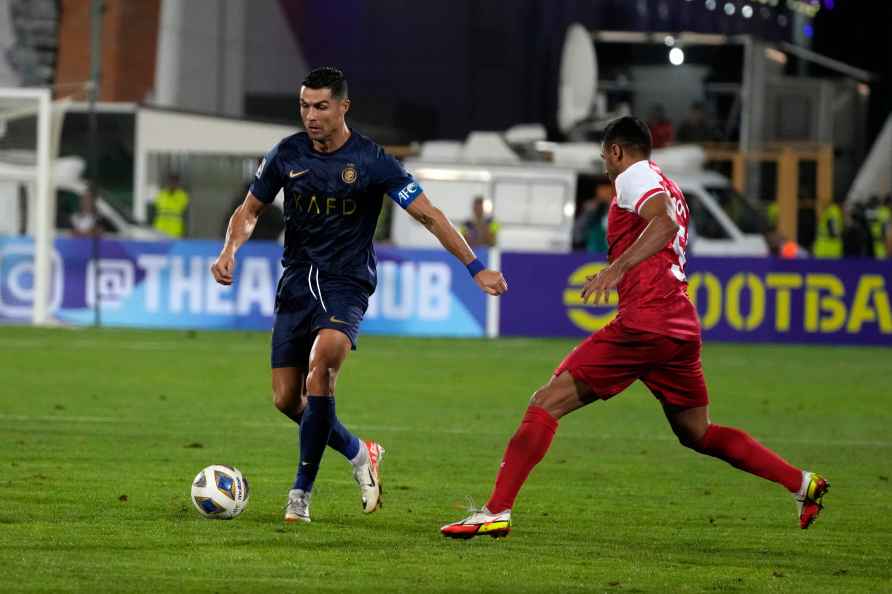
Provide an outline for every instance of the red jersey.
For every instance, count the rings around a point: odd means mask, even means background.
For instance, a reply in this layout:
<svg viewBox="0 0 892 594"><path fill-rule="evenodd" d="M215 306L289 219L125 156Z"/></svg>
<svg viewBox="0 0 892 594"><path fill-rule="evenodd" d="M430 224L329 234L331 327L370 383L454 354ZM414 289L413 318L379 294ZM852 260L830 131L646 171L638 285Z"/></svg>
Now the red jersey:
<svg viewBox="0 0 892 594"><path fill-rule="evenodd" d="M665 176L654 163L643 160L630 166L614 179L616 194L609 209L607 237L609 262L613 262L629 248L644 230L648 222L638 214L648 198L664 191L671 199L679 229L677 235L661 250L643 261L625 273L618 286L619 297L618 320L628 328L686 339L697 339L700 335L700 326L696 311L688 296L685 272L686 252L690 214L685 198L675 182Z"/></svg>

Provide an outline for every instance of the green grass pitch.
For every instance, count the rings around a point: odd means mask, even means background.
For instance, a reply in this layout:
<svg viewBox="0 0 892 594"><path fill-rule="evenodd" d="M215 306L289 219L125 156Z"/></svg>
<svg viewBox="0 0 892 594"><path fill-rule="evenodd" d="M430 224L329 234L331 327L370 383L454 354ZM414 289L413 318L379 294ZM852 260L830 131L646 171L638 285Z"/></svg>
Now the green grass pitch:
<svg viewBox="0 0 892 594"><path fill-rule="evenodd" d="M348 427L385 445L383 511L365 517L346 461L329 449L315 489L311 525L284 525L280 519L297 457L295 427L271 405L267 334L57 330L4 327L0 337L0 591L283 592L403 591L604 592L892 592L892 349L706 344L704 355L714 421L743 428L796 464L825 473L833 482L824 513L812 529L800 531L790 496L781 488L677 445L655 401L639 384L607 403L596 403L563 419L550 453L534 471L515 505L513 533L505 540L448 541L440 536L438 526L464 516L465 495L485 502L503 450L530 397L574 342L543 340L473 341L362 337L360 350L350 356L338 382L337 413ZM238 466L252 482L247 512L231 522L201 519L188 500L190 481L199 469L214 462Z"/></svg>

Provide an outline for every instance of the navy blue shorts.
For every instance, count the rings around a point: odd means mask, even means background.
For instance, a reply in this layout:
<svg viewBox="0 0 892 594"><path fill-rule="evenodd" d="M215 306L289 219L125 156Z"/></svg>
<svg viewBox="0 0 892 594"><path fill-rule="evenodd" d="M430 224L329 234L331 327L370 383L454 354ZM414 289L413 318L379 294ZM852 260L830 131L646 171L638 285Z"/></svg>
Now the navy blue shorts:
<svg viewBox="0 0 892 594"><path fill-rule="evenodd" d="M320 273L316 266L293 266L284 271L277 290L275 318L272 335L271 368L292 367L307 369L312 346L319 329L328 328L340 331L350 339L353 351L357 348L359 326L368 306L368 288L351 278Z"/></svg>

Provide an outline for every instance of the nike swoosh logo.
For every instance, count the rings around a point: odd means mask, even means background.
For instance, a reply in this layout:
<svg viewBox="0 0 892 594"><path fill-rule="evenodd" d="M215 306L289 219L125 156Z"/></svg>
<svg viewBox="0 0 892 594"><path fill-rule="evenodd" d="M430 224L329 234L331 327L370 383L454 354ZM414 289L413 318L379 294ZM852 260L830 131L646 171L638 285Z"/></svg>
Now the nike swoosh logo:
<svg viewBox="0 0 892 594"><path fill-rule="evenodd" d="M371 487L375 487L375 482L372 474L370 468L369 471L369 478L370 482L369 486Z"/></svg>
<svg viewBox="0 0 892 594"><path fill-rule="evenodd" d="M297 172L293 171L293 170L289 171L289 177L292 178L296 178L301 176L309 172L311 170L307 169Z"/></svg>
<svg viewBox="0 0 892 594"><path fill-rule="evenodd" d="M331 322L341 324L347 324L348 322L339 319L335 316L331 316L330 319Z"/></svg>

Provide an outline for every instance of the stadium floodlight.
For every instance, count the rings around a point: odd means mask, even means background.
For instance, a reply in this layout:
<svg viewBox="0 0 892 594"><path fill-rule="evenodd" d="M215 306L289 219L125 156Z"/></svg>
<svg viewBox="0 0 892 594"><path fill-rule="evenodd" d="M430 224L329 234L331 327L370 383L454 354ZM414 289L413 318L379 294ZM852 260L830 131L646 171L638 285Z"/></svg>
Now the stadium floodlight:
<svg viewBox="0 0 892 594"><path fill-rule="evenodd" d="M683 65L685 58L684 51L678 47L673 47L668 54L668 58L670 63L675 66Z"/></svg>
<svg viewBox="0 0 892 594"><path fill-rule="evenodd" d="M55 195L51 178L51 165L53 149L53 127L51 91L46 88L0 88L0 128L4 133L0 141L0 172L2 179L26 185L28 192L27 212L28 216L27 233L33 236L34 242L32 323L45 324L50 321L49 315L51 263L55 225ZM55 127L61 129L61 117Z"/></svg>

